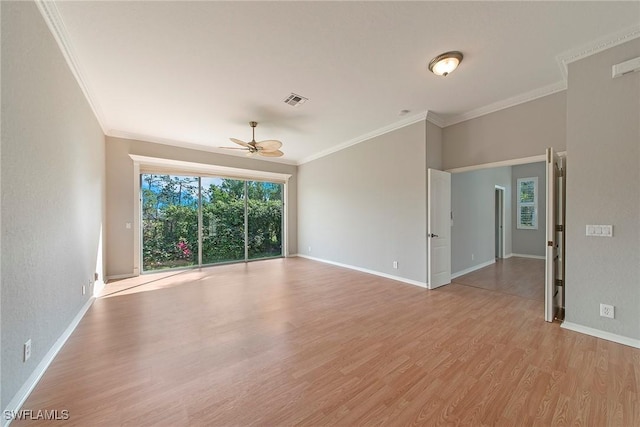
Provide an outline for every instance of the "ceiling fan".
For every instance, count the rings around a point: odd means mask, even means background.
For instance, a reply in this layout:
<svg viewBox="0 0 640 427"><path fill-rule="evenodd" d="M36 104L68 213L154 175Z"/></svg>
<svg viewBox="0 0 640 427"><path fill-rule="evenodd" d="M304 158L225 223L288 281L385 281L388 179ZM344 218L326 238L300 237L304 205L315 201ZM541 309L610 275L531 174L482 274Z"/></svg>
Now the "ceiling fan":
<svg viewBox="0 0 640 427"><path fill-rule="evenodd" d="M252 142L245 142L241 140L233 138L230 138L231 141L243 147L219 147L225 149L229 149L244 150L248 151L247 155L250 156L257 154L266 157L281 157L284 153L279 150L282 146L281 142L277 140L267 140L256 142L255 139L255 128L258 123L254 121L248 122L252 128Z"/></svg>

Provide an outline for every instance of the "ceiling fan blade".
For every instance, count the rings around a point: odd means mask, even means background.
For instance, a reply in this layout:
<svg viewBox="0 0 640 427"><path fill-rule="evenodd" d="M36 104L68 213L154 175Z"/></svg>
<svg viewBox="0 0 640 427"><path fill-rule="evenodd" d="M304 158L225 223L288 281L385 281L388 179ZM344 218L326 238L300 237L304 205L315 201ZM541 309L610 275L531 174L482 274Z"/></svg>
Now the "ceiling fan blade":
<svg viewBox="0 0 640 427"><path fill-rule="evenodd" d="M245 142L234 138L230 138L231 141L235 143L244 147L245 147L249 148L250 146L249 144Z"/></svg>
<svg viewBox="0 0 640 427"><path fill-rule="evenodd" d="M260 150L262 151L258 151L258 154L265 157L280 157L284 155L285 154L281 151L280 150L270 151Z"/></svg>
<svg viewBox="0 0 640 427"><path fill-rule="evenodd" d="M282 147L282 143L280 141L276 140L267 140L263 141L257 142L255 144L261 151L265 152L269 152L276 151L280 148Z"/></svg>
<svg viewBox="0 0 640 427"><path fill-rule="evenodd" d="M233 147L216 147L219 148L224 149L241 150L249 150L249 148Z"/></svg>

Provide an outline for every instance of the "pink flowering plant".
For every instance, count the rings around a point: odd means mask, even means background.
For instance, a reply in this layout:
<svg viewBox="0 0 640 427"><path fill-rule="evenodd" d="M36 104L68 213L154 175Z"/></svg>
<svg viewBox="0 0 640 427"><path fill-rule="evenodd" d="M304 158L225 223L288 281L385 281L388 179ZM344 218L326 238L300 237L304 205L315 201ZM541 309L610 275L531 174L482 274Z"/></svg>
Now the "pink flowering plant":
<svg viewBox="0 0 640 427"><path fill-rule="evenodd" d="M187 243L183 240L181 240L177 245L178 250L182 253L182 257L186 259L190 257L191 255L191 251L189 248Z"/></svg>

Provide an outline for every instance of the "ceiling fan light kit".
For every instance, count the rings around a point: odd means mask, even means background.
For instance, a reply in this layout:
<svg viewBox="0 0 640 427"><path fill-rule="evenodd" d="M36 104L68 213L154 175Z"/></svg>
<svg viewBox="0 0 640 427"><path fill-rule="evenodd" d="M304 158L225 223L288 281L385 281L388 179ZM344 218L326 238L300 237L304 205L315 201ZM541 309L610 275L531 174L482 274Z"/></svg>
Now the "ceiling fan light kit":
<svg viewBox="0 0 640 427"><path fill-rule="evenodd" d="M227 149L246 150L248 156L257 155L255 154L265 157L280 157L285 154L279 150L282 146L281 142L277 140L267 140L256 142L255 139L255 129L258 123L255 120L248 123L252 129L252 140L248 142L233 138L230 138L231 141L241 146L243 148L237 147L221 147L219 148Z"/></svg>
<svg viewBox="0 0 640 427"><path fill-rule="evenodd" d="M437 75L442 76L446 76L455 70L461 62L463 58L463 54L458 51L449 51L451 52L446 52L437 56L431 60L428 67L430 71Z"/></svg>

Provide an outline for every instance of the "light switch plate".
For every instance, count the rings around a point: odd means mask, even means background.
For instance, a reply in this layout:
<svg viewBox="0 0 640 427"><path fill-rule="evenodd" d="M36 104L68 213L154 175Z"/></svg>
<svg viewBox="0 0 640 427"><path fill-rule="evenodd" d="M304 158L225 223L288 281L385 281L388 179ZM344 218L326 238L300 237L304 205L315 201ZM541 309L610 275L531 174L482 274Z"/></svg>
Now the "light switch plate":
<svg viewBox="0 0 640 427"><path fill-rule="evenodd" d="M586 225L586 236L601 237L613 237L613 225Z"/></svg>

